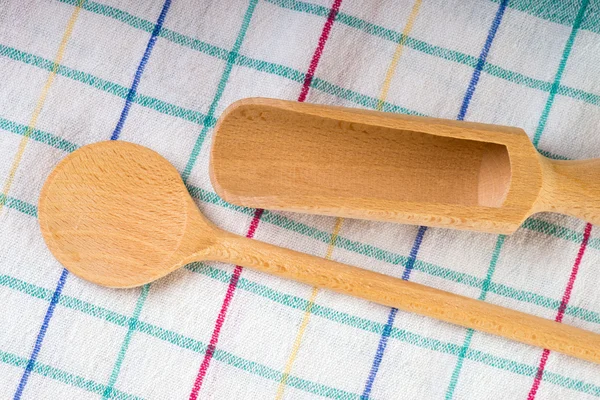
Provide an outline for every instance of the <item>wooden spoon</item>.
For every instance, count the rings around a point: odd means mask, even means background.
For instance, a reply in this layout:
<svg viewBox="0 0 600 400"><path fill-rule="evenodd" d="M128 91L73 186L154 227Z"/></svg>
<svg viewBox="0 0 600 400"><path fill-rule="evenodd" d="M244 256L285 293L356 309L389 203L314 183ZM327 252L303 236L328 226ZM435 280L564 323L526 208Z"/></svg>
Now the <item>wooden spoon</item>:
<svg viewBox="0 0 600 400"><path fill-rule="evenodd" d="M153 151L135 144L111 141L84 146L69 155L58 164L45 183L39 202L39 218L42 234L51 252L70 271L84 279L110 287L134 287L151 282L192 261L212 260L245 266L286 278L435 318L445 321L553 350L594 362L600 362L600 335L559 323L388 276L267 244L223 231L204 218L194 203L177 171L169 162Z"/></svg>
<svg viewBox="0 0 600 400"><path fill-rule="evenodd" d="M572 215L594 223L600 223L600 160L562 161L551 160L538 153L523 130L517 128L403 115L269 99L254 98L237 101L224 111L216 127L211 156L211 181L217 193L228 202L243 206L462 229L509 234L515 231L528 216L536 212L551 211Z"/></svg>

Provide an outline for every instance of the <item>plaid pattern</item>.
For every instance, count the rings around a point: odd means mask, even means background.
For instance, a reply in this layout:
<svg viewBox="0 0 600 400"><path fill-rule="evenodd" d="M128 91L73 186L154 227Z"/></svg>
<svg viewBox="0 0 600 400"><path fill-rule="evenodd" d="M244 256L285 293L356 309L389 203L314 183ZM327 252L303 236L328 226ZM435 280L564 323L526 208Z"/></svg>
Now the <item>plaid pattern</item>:
<svg viewBox="0 0 600 400"><path fill-rule="evenodd" d="M599 55L600 51L600 2L584 0L423 0L366 2L345 0L252 0L234 3L213 1L196 4L184 0L134 1L119 0L28 0L0 2L0 293L0 398L107 398L130 399L214 398L467 399L579 399L600 397L600 367L557 354L233 266L216 263L195 263L151 285L131 290L112 290L91 285L64 271L47 250L37 228L37 199L46 175L61 158L81 145L111 138L139 143L159 151L179 169L199 207L215 224L236 233L480 299L600 333L599 261L600 238L595 227L573 218L551 214L534 215L511 237L248 209L227 204L214 193L207 174L209 145L215 121L227 105L242 97L262 96L521 126L545 155L564 159L600 157L600 136L595 134L600 117Z"/></svg>

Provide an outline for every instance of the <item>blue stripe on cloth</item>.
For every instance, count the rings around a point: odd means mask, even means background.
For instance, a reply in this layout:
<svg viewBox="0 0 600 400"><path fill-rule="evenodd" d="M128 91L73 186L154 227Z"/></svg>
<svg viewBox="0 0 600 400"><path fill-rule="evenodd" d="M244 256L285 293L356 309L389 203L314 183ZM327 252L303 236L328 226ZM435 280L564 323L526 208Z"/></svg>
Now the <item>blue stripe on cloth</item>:
<svg viewBox="0 0 600 400"><path fill-rule="evenodd" d="M165 0L158 19L137 69L133 81L132 85L127 94L126 101L118 122L112 135L110 140L117 140L127 117L138 86L146 64L149 58L170 6L172 0ZM68 271L63 269L44 318L42 325L38 333L32 354L24 371L14 396L14 400L20 399L33 369L44 339L45 335L64 286L68 275Z"/></svg>
<svg viewBox="0 0 600 400"><path fill-rule="evenodd" d="M459 120L463 120L465 116L476 86L479 80L480 74L499 26L502 20L506 8L508 4L508 0L502 0L500 3L494 19L488 33L485 43L474 71L457 118ZM469 348L475 331L472 329L468 329L460 352L458 356L457 363L452 374L450 383L445 396L446 400L452 399L464 361L465 355ZM484 282L479 300L485 300L499 254L505 239L504 235L499 235L485 281Z"/></svg>
<svg viewBox="0 0 600 400"><path fill-rule="evenodd" d="M368 399L372 389L373 384L381 363L393 325L395 317L397 313L398 309L392 308L388 316L387 322L383 329L369 375L366 382L364 390L361 396L361 400L365 400Z"/></svg>
<svg viewBox="0 0 600 400"><path fill-rule="evenodd" d="M463 120L469 107L473 95L477 86L483 68L486 62L487 57L508 3L508 0L502 0L497 11L487 36L463 99L459 112L456 119ZM391 331L397 311L397 309L392 308L388 316L388 321L382 333L377 350L361 399L368 399L380 365L381 364L389 335L389 331ZM426 226L420 226L414 241L405 269L402 279L406 280L410 280L410 275L416 261L417 255L424 236L427 230Z"/></svg>
<svg viewBox="0 0 600 400"><path fill-rule="evenodd" d="M119 137L137 91L138 86L142 75L158 36L161 30L167 13L171 3L171 0L165 0L160 14L147 45L142 58L138 66L131 86L126 97L125 104L121 114L110 140L117 140Z"/></svg>
<svg viewBox="0 0 600 400"><path fill-rule="evenodd" d="M68 275L68 270L63 269L46 312L35 342L33 350L19 383L16 391L14 395L14 400L19 400L21 397L24 389L27 384L29 377L34 367L42 345L46 333L55 308L59 300Z"/></svg>
<svg viewBox="0 0 600 400"><path fill-rule="evenodd" d="M385 325L380 338L375 356L365 386L361 399L365 400L369 398L370 393L384 355L390 333L398 310L395 308L391 308L386 325ZM414 265L422 240L427 228L422 225L419 229L406 264L402 279L407 280L410 278L410 274L414 267Z"/></svg>
<svg viewBox="0 0 600 400"><path fill-rule="evenodd" d="M458 115L456 120L463 120L465 116L476 87L480 77L481 72L486 62L487 57L493 41L504 14L506 8L508 4L508 0L502 0L499 6L494 19L490 28L484 45L481 51L478 61L476 65L466 92Z"/></svg>
<svg viewBox="0 0 600 400"><path fill-rule="evenodd" d="M406 264L404 273L403 274L402 279L406 280L410 280L410 275L413 269L420 246L426 231L428 227L420 226L414 241L409 257Z"/></svg>

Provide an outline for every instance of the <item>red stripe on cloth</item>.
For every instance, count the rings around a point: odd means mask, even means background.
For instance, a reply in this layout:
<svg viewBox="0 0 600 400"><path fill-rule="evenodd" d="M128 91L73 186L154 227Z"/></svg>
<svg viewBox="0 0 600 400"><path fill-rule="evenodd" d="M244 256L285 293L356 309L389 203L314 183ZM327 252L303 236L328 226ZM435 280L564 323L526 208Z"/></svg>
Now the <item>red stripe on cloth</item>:
<svg viewBox="0 0 600 400"><path fill-rule="evenodd" d="M529 400L534 400L540 385L545 367L548 357L550 353L550 350L544 349L539 363L538 370L534 379L534 381L527 398Z"/></svg>
<svg viewBox="0 0 600 400"><path fill-rule="evenodd" d="M229 306L232 300L241 274L243 270L242 266L237 265L230 280L226 294L212 332L211 338L190 394L189 400L197 400L198 396L211 361L213 357L219 338L220 332L225 320ZM317 67L325 45L328 39L332 26L340 7L342 0L335 0L321 33L318 44L313 54L298 100L300 102L304 102L310 88L314 73ZM257 209L247 232L246 237L253 238L261 217L264 210Z"/></svg>
<svg viewBox="0 0 600 400"><path fill-rule="evenodd" d="M330 11L320 36L317 47L314 52L302 87L301 92L298 98L298 102L304 102L308 93L312 80L322 54L325 45L327 41L334 21L339 11L342 0L335 0Z"/></svg>
<svg viewBox="0 0 600 400"><path fill-rule="evenodd" d="M555 319L556 322L562 322L566 309L570 299L575 280L576 279L580 264L586 249L590 237L592 226L589 222L585 227L583 238L576 258L566 287ZM538 370L534 379L534 381L528 395L527 400L534 400L542 380L545 368L550 352L548 349L544 349L538 366Z"/></svg>
<svg viewBox="0 0 600 400"><path fill-rule="evenodd" d="M204 357L189 397L190 400L197 400L198 394L212 358L219 339L220 332L226 317L229 306L233 298L234 293L242 271L242 266L236 265L228 286L227 291L213 329L210 342L205 353ZM253 238L261 217L264 210L258 208L255 212L252 220L246 235L247 238Z"/></svg>

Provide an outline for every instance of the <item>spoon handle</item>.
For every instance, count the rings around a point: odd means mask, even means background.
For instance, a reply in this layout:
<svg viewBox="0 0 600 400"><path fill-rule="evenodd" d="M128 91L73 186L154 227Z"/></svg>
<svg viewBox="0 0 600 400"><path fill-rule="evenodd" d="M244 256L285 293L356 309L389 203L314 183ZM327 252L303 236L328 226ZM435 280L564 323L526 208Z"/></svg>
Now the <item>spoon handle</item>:
<svg viewBox="0 0 600 400"><path fill-rule="evenodd" d="M459 295L363 269L268 244L228 233L223 231L219 236L218 244L213 247L209 259L236 264L289 279L411 312L551 350L596 363L600 363L600 335L578 328Z"/></svg>
<svg viewBox="0 0 600 400"><path fill-rule="evenodd" d="M598 177L600 173L600 159L572 160L565 161L561 160L553 160L540 155L543 174L543 183L540 194L534 208L535 212L544 211L559 212L583 219L594 224L600 224L600 181Z"/></svg>

